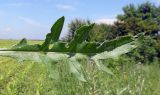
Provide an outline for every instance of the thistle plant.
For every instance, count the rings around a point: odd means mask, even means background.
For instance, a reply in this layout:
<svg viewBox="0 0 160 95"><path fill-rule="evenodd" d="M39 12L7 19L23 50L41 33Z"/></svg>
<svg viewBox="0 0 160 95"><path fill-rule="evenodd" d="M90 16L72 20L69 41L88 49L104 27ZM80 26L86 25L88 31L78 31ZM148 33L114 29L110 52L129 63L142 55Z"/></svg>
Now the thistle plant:
<svg viewBox="0 0 160 95"><path fill-rule="evenodd" d="M83 26L76 30L73 39L69 42L65 42L59 41L59 39L64 23L64 17L60 17L51 28L51 32L46 35L46 39L42 45L38 44L30 45L28 44L26 38L22 39L19 43L10 48L4 49L0 49L0 56L3 56L15 58L21 63L23 63L23 61L28 60L32 61L46 64L47 69L49 73L50 78L57 79L59 78L59 73L56 69L55 65L62 61L65 61L67 65L68 64L69 68L68 68L71 73L79 80L84 82L87 81L85 77L84 76L80 62L78 60L84 59L88 60L88 64L93 63L98 69L99 70L107 73L113 75L113 74L110 69L105 66L102 60L106 60L108 58L116 58L121 55L129 52L135 48L136 48L136 41L135 37L129 36L124 36L117 38L113 40L101 42L87 42L86 40L88 36L91 29L93 28L94 24Z"/></svg>

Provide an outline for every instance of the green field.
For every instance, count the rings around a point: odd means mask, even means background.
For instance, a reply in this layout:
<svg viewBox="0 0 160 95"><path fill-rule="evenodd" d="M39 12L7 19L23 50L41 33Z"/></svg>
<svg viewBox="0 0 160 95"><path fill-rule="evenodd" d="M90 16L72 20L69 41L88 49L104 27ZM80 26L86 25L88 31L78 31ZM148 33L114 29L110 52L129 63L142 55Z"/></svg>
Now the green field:
<svg viewBox="0 0 160 95"><path fill-rule="evenodd" d="M88 82L81 82L74 78L67 70L67 66L64 64L57 64L57 67L60 73L61 78L57 80L50 79L48 76L47 70L45 65L40 63L30 62L32 61L26 61L22 64L19 64L17 60L10 58L4 57L0 57L0 95L160 95L160 66L155 62L154 64L150 65L146 65L136 64L131 60L125 60L122 55L123 60L119 59L107 63L122 64L120 65L116 65L116 69L111 67L111 69L114 73L114 76L108 75L106 73L100 72L97 71L92 64L85 64L86 62L85 61L82 63L85 68L86 72L87 72ZM17 43L17 41L7 40L0 40L0 48L6 48L11 46ZM43 42L41 41L29 41L30 44L41 43ZM64 63L66 62L61 62Z"/></svg>

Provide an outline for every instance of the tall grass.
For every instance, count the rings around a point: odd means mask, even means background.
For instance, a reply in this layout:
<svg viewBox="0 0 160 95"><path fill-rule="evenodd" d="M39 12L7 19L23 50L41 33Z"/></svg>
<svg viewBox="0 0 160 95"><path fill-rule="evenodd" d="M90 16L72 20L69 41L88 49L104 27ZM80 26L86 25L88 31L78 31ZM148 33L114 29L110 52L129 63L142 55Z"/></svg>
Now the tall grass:
<svg viewBox="0 0 160 95"><path fill-rule="evenodd" d="M114 72L114 75L109 75L105 73L101 72L98 72L98 68L96 68L94 63L89 63L85 60L79 60L83 67L83 72L87 81L88 82L81 82L76 79L73 74L72 74L67 70L68 66L65 61L61 62L57 64L56 65L61 77L57 80L53 80L48 77L48 73L45 64L35 63L36 62L27 61L23 64L18 64L18 63L15 59L4 57L0 57L0 95L159 95L160 91L160 70L159 61L155 61L154 63L150 65L146 65L135 63L135 61L125 57L127 56L123 56L118 59L114 60L107 60L103 63L112 69L111 70ZM9 44L10 42L9 40L5 43ZM13 44L11 40L11 45ZM4 42L3 41L3 45L5 45ZM0 43L2 43L1 40Z"/></svg>

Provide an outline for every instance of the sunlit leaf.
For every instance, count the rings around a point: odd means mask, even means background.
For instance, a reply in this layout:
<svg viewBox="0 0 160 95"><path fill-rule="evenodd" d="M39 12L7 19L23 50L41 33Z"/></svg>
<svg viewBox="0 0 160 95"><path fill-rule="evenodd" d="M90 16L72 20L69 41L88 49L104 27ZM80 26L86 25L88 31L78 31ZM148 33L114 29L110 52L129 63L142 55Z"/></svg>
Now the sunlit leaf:
<svg viewBox="0 0 160 95"><path fill-rule="evenodd" d="M27 45L17 46L10 49L8 50L19 51L40 51L41 47L39 44L35 44L33 45Z"/></svg>
<svg viewBox="0 0 160 95"><path fill-rule="evenodd" d="M68 52L70 50L66 47L67 45L67 43L65 42L55 42L52 47L49 51L52 52Z"/></svg>
<svg viewBox="0 0 160 95"><path fill-rule="evenodd" d="M125 54L136 48L136 44L135 46L131 41L131 43L125 44L119 47L118 47L111 51L105 51L96 55L92 57L93 60L102 59L112 58L116 58L121 55L124 54Z"/></svg>
<svg viewBox="0 0 160 95"><path fill-rule="evenodd" d="M92 24L90 25L88 27L88 25L80 27L80 28L75 31L75 35L73 39L72 39L70 43L69 41L68 47L71 53L72 52L76 52L77 43L78 44L79 44L86 40L88 36L91 29L93 28L94 24Z"/></svg>
<svg viewBox="0 0 160 95"><path fill-rule="evenodd" d="M55 60L45 55L41 56L40 55L40 59L42 60L42 63L46 64L47 70L49 74L49 77L53 79L58 80L59 78L59 73L57 69L57 65L55 64L59 63Z"/></svg>
<svg viewBox="0 0 160 95"><path fill-rule="evenodd" d="M25 45L27 45L27 41L24 37L19 43L12 47L12 48L16 48L21 47Z"/></svg>
<svg viewBox="0 0 160 95"><path fill-rule="evenodd" d="M64 19L64 15L63 17L59 18L52 27L51 29L51 33L48 33L46 36L45 42L42 44L41 50L46 51L50 48L49 47L50 44L59 40L59 37L61 33L63 26L65 17Z"/></svg>
<svg viewBox="0 0 160 95"><path fill-rule="evenodd" d="M117 38L113 40L107 41L107 40L102 43L97 49L98 49L98 52L109 51L110 51L120 46L133 41L133 37L131 36L123 36L118 38Z"/></svg>
<svg viewBox="0 0 160 95"><path fill-rule="evenodd" d="M97 48L100 44L101 43L93 42L84 42L82 43L77 45L76 52L79 53L98 53L99 52Z"/></svg>

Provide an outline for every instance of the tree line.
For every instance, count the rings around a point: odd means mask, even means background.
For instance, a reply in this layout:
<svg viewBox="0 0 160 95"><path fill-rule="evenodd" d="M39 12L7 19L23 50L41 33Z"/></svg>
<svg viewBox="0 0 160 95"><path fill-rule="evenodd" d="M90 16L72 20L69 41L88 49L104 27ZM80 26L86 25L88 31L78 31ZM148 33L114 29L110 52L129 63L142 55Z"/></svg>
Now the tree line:
<svg viewBox="0 0 160 95"><path fill-rule="evenodd" d="M141 44L138 48L128 55L129 56L135 60L139 62L145 63L149 63L153 62L155 58L156 58L160 59L160 6L156 6L156 5L150 2L146 2L138 5L130 4L123 7L123 14L121 14L117 15L117 21L115 21L113 25L105 24L104 23L98 24L96 22L93 28L90 32L89 36L86 41L93 42L108 40L114 39L121 36L128 35L136 35L140 33L144 33L145 36L143 40L141 40ZM66 37L62 40L69 41L73 38L75 31L75 30L84 25L88 25L92 23L93 22L89 20L79 19L75 19L68 24L69 30L68 28L68 33L66 36Z"/></svg>

